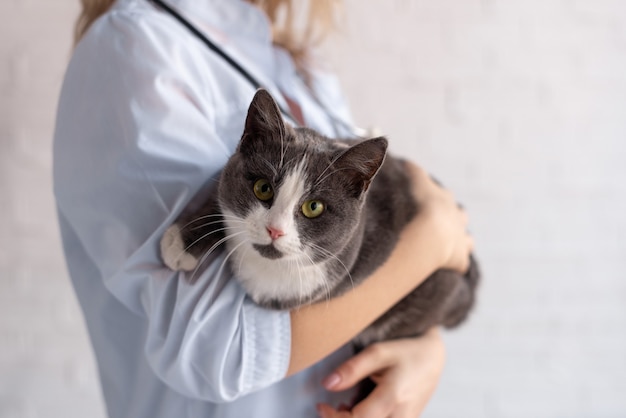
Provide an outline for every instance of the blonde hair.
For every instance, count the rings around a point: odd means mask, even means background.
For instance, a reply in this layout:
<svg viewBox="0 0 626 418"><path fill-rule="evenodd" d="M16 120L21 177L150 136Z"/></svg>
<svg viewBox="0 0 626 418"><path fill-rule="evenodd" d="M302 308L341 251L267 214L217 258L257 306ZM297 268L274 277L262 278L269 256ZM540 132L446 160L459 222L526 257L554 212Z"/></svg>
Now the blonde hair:
<svg viewBox="0 0 626 418"><path fill-rule="evenodd" d="M307 65L308 54L312 47L318 44L335 26L335 18L341 0L247 0L263 10L267 15L272 25L273 39L274 43L286 49L291 55L299 68L305 69ZM75 44L79 41L95 20L108 11L116 0L81 0L82 9L75 26Z"/></svg>
<svg viewBox="0 0 626 418"><path fill-rule="evenodd" d="M272 25L273 42L287 50L300 68L306 68L308 54L312 48L321 42L335 27L335 22L340 4L340 0L248 0L262 9L267 15Z"/></svg>
<svg viewBox="0 0 626 418"><path fill-rule="evenodd" d="M81 4L81 11L75 25L74 36L74 40L75 44L78 43L94 21L109 10L111 6L115 3L115 0L80 0Z"/></svg>

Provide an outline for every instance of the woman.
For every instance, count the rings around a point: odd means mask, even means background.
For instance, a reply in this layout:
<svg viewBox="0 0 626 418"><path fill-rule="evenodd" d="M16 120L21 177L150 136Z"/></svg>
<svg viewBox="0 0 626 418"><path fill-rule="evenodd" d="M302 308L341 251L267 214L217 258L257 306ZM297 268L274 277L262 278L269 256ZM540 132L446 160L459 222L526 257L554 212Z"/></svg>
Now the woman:
<svg viewBox="0 0 626 418"><path fill-rule="evenodd" d="M383 343L371 347L354 357L348 341L440 267L466 270L472 243L465 231L466 217L449 193L436 186L420 168L412 167L416 194L424 209L406 229L390 260L361 285L342 297L291 312L268 311L252 303L233 279L216 274L223 259L218 259L192 285L162 265L156 248L164 230L221 169L239 141L248 104L257 88L162 8L147 0L83 0L83 13L78 25L80 39L68 68L59 105L54 151L54 184L65 251L71 277L87 322L97 359L105 401L110 417L268 417L303 417L320 416L417 417L433 391L443 365L443 345L435 329L422 338ZM252 74L296 120L331 136L348 135L347 111L334 79L306 64L307 38L297 38L288 25L279 26L280 7L291 4L286 0L252 3L241 0L170 0L166 3L182 14ZM354 384L368 375L378 382L377 390L350 412L331 408L350 401ZM330 14L331 2L315 2L309 14L309 24Z"/></svg>

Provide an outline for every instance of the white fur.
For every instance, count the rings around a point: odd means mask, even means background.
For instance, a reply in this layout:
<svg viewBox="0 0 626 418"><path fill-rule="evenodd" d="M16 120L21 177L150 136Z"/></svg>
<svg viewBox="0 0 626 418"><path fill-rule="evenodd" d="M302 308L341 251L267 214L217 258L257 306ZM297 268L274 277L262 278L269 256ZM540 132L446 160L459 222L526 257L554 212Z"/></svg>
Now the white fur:
<svg viewBox="0 0 626 418"><path fill-rule="evenodd" d="M181 234L180 228L175 224L167 229L160 243L161 253L164 262L166 266L175 271L183 270L184 271L190 271L196 268L198 263L198 259L189 253L185 251L185 246Z"/></svg>
<svg viewBox="0 0 626 418"><path fill-rule="evenodd" d="M229 221L234 214L226 212L225 223L234 234L245 230L245 234L237 234L227 241L228 252L232 252L231 266L248 293L255 300L299 298L304 301L317 290L325 286L325 268L321 265L312 263L310 256L302 247L293 214L300 210L299 206L305 192L305 161L303 161L287 176L279 190L275 190L276 194L272 206L268 209L260 202L248 215L244 220L245 224ZM283 257L273 260L263 257L253 248L253 244L267 245L273 242L267 231L268 226L283 231L284 235L274 241L274 247L283 253Z"/></svg>

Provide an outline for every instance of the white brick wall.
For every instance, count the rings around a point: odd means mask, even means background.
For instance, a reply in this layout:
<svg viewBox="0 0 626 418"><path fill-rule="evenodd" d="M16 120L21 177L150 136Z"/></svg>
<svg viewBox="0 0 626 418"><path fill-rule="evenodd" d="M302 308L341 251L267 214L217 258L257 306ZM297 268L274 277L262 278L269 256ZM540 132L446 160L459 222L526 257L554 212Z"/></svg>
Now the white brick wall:
<svg viewBox="0 0 626 418"><path fill-rule="evenodd" d="M334 38L329 51L361 125L376 125L389 134L394 151L408 154L428 168L454 190L469 209L485 276L476 313L466 327L448 334L449 361L441 385L425 415L429 417L626 417L626 144L626 3L622 0L398 0L365 2L348 0L342 33ZM56 96L69 50L71 23L78 7L73 4L35 0L3 0L0 4L0 197L0 213L4 230L0 237L0 417L98 418L104 416L93 362L80 313L67 278L61 254L50 185L50 140Z"/></svg>
<svg viewBox="0 0 626 418"><path fill-rule="evenodd" d="M0 216L3 230L0 236L0 418L67 418L104 417L94 365L81 314L66 274L58 234L51 190L51 137L55 106L61 79L70 50L71 23L77 10L77 5L37 0L1 0L0 5L0 197Z"/></svg>
<svg viewBox="0 0 626 418"><path fill-rule="evenodd" d="M56 101L61 79L70 50L71 21L78 8L74 5L61 2L2 0L0 4L0 197L0 214L4 231L0 235L0 418L65 418L104 417L95 370L81 315L66 274L59 241L51 189L51 135Z"/></svg>
<svg viewBox="0 0 626 418"><path fill-rule="evenodd" d="M344 33L330 51L360 124L376 124L389 134L393 147L422 163L455 191L468 208L485 277L476 314L467 326L448 335L449 360L441 385L427 413L427 417L626 417L626 66L626 1L500 0L403 0L364 2L349 0Z"/></svg>

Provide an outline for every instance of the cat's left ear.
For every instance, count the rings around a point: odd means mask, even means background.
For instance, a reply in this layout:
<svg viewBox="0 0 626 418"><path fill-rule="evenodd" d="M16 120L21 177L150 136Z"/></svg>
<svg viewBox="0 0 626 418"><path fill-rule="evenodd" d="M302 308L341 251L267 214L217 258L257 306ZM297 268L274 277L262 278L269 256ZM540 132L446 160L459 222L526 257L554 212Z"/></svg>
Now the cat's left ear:
<svg viewBox="0 0 626 418"><path fill-rule="evenodd" d="M243 134L238 147L238 151L247 154L253 154L263 150L271 143L285 139L287 128L279 108L273 98L267 90L259 89L256 93L249 107Z"/></svg>
<svg viewBox="0 0 626 418"><path fill-rule="evenodd" d="M360 197L368 188L371 182L384 162L388 145L387 139L382 137L366 140L351 147L341 154L334 164L335 170L342 173L342 178L347 179L349 189L355 197Z"/></svg>

